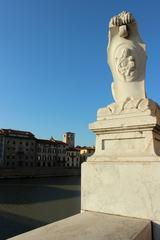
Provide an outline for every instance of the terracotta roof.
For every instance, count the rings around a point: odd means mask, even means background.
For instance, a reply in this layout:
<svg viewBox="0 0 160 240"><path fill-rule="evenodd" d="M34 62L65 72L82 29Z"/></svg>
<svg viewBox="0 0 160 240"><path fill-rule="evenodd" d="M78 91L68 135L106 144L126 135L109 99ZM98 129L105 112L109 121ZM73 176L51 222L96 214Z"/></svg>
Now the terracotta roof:
<svg viewBox="0 0 160 240"><path fill-rule="evenodd" d="M37 143L41 144L52 145L66 145L64 142L56 140L52 140L40 139L36 139Z"/></svg>
<svg viewBox="0 0 160 240"><path fill-rule="evenodd" d="M18 136L29 137L33 137L31 138L35 137L33 133L27 131L23 131L11 129L0 129L0 135L10 136L15 135L13 136Z"/></svg>
<svg viewBox="0 0 160 240"><path fill-rule="evenodd" d="M58 144L67 145L65 142L57 140L54 141Z"/></svg>
<svg viewBox="0 0 160 240"><path fill-rule="evenodd" d="M88 150L95 150L95 147L85 147L87 146L82 147L78 146L78 149L81 150L85 149Z"/></svg>
<svg viewBox="0 0 160 240"><path fill-rule="evenodd" d="M71 147L66 150L68 151L74 151L78 152L81 151L77 148Z"/></svg>

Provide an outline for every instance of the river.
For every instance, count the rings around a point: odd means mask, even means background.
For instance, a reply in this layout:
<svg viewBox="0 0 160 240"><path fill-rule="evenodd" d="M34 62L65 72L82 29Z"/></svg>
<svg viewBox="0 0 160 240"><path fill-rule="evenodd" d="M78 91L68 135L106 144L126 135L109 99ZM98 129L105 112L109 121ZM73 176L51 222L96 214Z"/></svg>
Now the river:
<svg viewBox="0 0 160 240"><path fill-rule="evenodd" d="M80 177L50 177L48 178L16 179L12 179L0 180L0 240L2 240L50 223L67 217L75 214L80 212Z"/></svg>

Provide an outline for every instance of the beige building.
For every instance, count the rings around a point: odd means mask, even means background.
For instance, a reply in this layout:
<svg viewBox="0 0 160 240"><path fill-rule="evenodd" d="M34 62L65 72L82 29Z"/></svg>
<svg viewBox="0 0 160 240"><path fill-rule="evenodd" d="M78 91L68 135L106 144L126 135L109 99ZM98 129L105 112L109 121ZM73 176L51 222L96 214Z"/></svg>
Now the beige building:
<svg viewBox="0 0 160 240"><path fill-rule="evenodd" d="M91 155L94 149L85 147L75 147L75 134L71 132L66 132L63 136L63 141L59 141L52 138L50 140L42 139L36 139L32 132L9 129L0 129L0 167L8 168L27 167L57 167L76 168L80 168L82 162L86 160L87 156Z"/></svg>
<svg viewBox="0 0 160 240"><path fill-rule="evenodd" d="M0 134L0 166L1 168L4 164L4 153L5 139L4 135Z"/></svg>
<svg viewBox="0 0 160 240"><path fill-rule="evenodd" d="M1 167L13 168L18 167L31 167L35 166L36 146L36 141L35 137L31 132L23 131L8 129L1 129L0 132L0 155Z"/></svg>
<svg viewBox="0 0 160 240"><path fill-rule="evenodd" d="M85 147L79 147L81 162L81 163L87 160L87 157L92 156L90 155L94 154L95 150L95 147L93 146L89 147L83 146Z"/></svg>
<svg viewBox="0 0 160 240"><path fill-rule="evenodd" d="M43 167L58 167L65 166L66 149L67 145L64 142L55 140L52 137L50 140L38 139L36 140L37 146L36 165L36 166Z"/></svg>
<svg viewBox="0 0 160 240"><path fill-rule="evenodd" d="M68 167L79 168L81 164L80 153L79 149L75 148L68 148L66 152L66 159L65 166Z"/></svg>

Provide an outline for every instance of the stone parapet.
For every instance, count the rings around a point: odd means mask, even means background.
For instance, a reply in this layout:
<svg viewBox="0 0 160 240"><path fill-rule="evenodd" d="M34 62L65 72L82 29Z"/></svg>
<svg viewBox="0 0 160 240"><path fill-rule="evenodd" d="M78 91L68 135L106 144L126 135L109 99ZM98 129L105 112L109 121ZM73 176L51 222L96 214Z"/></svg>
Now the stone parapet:
<svg viewBox="0 0 160 240"><path fill-rule="evenodd" d="M36 240L79 240L116 240L120 239L127 240L151 240L151 226L150 221L140 219L124 217L110 215L106 214L91 212L85 212L48 225L15 237L9 239L12 240L29 240L27 239Z"/></svg>

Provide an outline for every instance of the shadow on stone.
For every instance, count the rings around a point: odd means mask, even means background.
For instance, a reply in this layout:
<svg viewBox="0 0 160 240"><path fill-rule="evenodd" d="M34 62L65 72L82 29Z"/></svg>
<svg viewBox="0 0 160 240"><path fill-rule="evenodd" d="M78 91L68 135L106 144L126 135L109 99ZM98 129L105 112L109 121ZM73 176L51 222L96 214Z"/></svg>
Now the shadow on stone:
<svg viewBox="0 0 160 240"><path fill-rule="evenodd" d="M22 216L16 215L18 214L9 213L4 211L0 211L0 240L4 240L8 238L25 232L33 229L44 225L47 224L47 223L35 220L35 219L30 218Z"/></svg>
<svg viewBox="0 0 160 240"><path fill-rule="evenodd" d="M159 224L152 222L152 240L159 240L160 238L160 224Z"/></svg>

